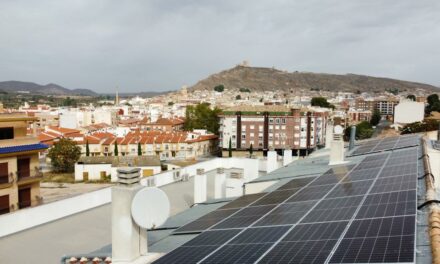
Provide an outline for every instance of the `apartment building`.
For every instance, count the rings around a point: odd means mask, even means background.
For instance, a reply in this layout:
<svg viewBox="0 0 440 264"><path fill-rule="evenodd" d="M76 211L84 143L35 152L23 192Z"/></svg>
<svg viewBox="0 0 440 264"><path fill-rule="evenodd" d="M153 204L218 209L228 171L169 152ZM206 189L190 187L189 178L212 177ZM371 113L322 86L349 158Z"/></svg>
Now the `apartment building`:
<svg viewBox="0 0 440 264"><path fill-rule="evenodd" d="M349 119L349 123L351 124L355 124L364 121L370 121L372 116L372 112L368 110L358 110L350 109L347 114Z"/></svg>
<svg viewBox="0 0 440 264"><path fill-rule="evenodd" d="M381 115L390 117L393 116L394 112L394 108L399 102L399 100L395 98L389 97L383 98L367 99L361 98L357 98L355 101L355 109L358 110L370 111L372 112L375 110L379 110L381 114Z"/></svg>
<svg viewBox="0 0 440 264"><path fill-rule="evenodd" d="M34 135L27 135L27 129L29 124L37 121L36 117L29 117L25 114L19 113L14 113L10 114L0 114L0 214L8 213L23 208L35 205L41 201L40 190L40 182L42 175L39 169L39 152L43 151L48 147L44 144L40 143L35 135L36 127L34 124Z"/></svg>
<svg viewBox="0 0 440 264"><path fill-rule="evenodd" d="M281 149L304 150L308 151L325 144L325 130L329 113L325 110L309 109L291 109L285 106L271 105L266 106L238 106L226 109L220 114L220 143L223 150L229 149L229 142L231 139L231 146L233 150L248 150L252 144L253 149L258 150L266 151L270 149Z"/></svg>

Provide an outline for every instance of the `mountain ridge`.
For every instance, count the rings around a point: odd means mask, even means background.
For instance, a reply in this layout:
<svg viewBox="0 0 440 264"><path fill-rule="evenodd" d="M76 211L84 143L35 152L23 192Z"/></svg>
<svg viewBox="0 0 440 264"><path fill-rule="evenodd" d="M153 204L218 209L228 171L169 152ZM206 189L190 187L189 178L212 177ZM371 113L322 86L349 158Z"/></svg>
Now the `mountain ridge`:
<svg viewBox="0 0 440 264"><path fill-rule="evenodd" d="M0 91L11 93L25 92L38 94L43 95L76 95L95 96L99 94L89 89L69 89L54 83L49 83L45 85L41 85L33 82L13 81L4 81L0 83Z"/></svg>
<svg viewBox="0 0 440 264"><path fill-rule="evenodd" d="M201 90L212 89L217 85L223 84L226 89L234 89L247 88L253 91L269 91L278 90L288 92L292 92L304 90L327 91L334 92L338 91L351 92L383 92L390 89L397 89L401 92L417 89L422 89L426 91L438 92L440 88L433 85L417 82L401 80L384 77L376 77L349 73L344 75L336 74L305 72L291 72L283 71L273 68L257 67L253 67L237 65L235 67L215 73L189 87L188 90Z"/></svg>

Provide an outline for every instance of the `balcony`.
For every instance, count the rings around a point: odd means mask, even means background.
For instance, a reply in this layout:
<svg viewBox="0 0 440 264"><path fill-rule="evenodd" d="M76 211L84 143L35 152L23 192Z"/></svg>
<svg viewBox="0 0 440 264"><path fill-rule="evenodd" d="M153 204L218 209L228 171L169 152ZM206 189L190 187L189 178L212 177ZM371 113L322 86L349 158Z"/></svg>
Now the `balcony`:
<svg viewBox="0 0 440 264"><path fill-rule="evenodd" d="M17 181L18 185L21 185L35 182L41 180L43 176L42 172L37 168L34 169L24 170L17 171L14 176L16 177L14 177Z"/></svg>

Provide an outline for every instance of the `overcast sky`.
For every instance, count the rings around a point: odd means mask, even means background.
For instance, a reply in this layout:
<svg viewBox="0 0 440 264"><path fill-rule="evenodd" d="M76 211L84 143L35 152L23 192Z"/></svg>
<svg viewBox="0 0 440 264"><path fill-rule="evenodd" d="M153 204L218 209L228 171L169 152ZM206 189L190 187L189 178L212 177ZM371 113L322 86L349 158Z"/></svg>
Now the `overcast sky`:
<svg viewBox="0 0 440 264"><path fill-rule="evenodd" d="M210 74L232 67L244 59L254 66L273 67L290 71L305 71L335 73L354 73L403 79L440 85L439 69L440 55L440 0L417 1L411 0L388 1L384 0L265 0L228 0L224 1L156 0L122 1L96 0L40 0L36 1L0 0L0 81L15 80L36 82L42 84L53 82L69 88L86 88L101 92L114 92L118 85L121 92L176 90L185 84L191 85Z"/></svg>

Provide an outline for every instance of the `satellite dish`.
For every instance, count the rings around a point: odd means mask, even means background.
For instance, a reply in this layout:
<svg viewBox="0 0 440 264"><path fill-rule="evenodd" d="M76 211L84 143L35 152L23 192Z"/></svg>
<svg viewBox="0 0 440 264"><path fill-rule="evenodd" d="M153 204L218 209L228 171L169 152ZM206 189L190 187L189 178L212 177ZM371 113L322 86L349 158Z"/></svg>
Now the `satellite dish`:
<svg viewBox="0 0 440 264"><path fill-rule="evenodd" d="M131 213L132 217L136 224L143 228L148 229L153 229L165 223L165 222L169 216L170 210L170 203L168 198L165 192L158 188L154 187L147 187L137 192L135 196L132 201L131 208Z"/></svg>
<svg viewBox="0 0 440 264"><path fill-rule="evenodd" d="M337 134L343 134L343 130L342 126L338 125L334 127L334 133Z"/></svg>

